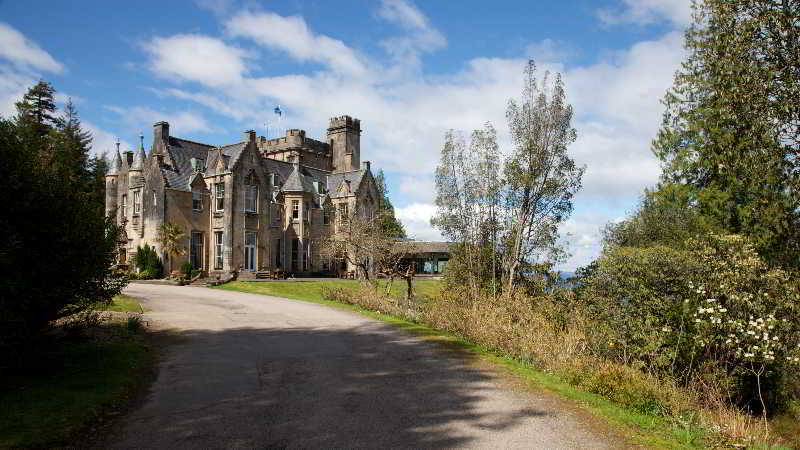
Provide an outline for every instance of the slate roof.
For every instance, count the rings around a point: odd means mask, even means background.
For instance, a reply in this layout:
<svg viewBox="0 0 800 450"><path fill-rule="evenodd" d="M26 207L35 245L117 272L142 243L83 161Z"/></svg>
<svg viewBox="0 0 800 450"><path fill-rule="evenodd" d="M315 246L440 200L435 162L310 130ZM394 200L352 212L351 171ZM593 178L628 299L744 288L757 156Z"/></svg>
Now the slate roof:
<svg viewBox="0 0 800 450"><path fill-rule="evenodd" d="M283 192L300 192L319 193L314 188L314 181L319 185L326 186L326 181L329 174L328 172L313 168L304 166L300 166L297 172L292 163L275 160L267 158L263 160L267 167L268 172L277 174L277 184Z"/></svg>
<svg viewBox="0 0 800 450"><path fill-rule="evenodd" d="M143 169L146 158L145 152L143 147L140 147L134 156L132 164L130 170L141 170Z"/></svg>
<svg viewBox="0 0 800 450"><path fill-rule="evenodd" d="M354 171L341 173L333 173L327 176L327 188L330 193L331 198L338 198L348 196L339 193L338 190L339 186L345 181L349 181L350 183L351 192L355 192L358 190L366 172L365 170L358 170Z"/></svg>
<svg viewBox="0 0 800 450"><path fill-rule="evenodd" d="M209 150L213 149L213 146L209 145L173 137L170 137L167 150L172 163L171 167L162 167L161 171L168 187L185 191L191 191L190 185L194 172L190 162L191 158L201 159L206 162L208 168Z"/></svg>
<svg viewBox="0 0 800 450"><path fill-rule="evenodd" d="M117 150L111 163L108 171L106 175L118 175L122 165L121 160L121 156L118 150Z"/></svg>
<svg viewBox="0 0 800 450"><path fill-rule="evenodd" d="M409 253L415 254L432 253L449 253L452 243L448 242L424 241L404 241L397 244L403 247Z"/></svg>
<svg viewBox="0 0 800 450"><path fill-rule="evenodd" d="M204 176L215 175L218 158L223 157L228 168L232 167L238 161L247 145L246 141L219 147L169 136L167 152L172 165L160 168L167 187L184 191L191 191L191 181L196 173L191 164L191 158L204 160ZM276 184L282 192L306 192L314 194L315 202L323 202L325 195L335 198L346 196L335 192L344 180L350 181L351 193L358 190L366 172L362 170L334 174L321 170L304 166L295 169L292 163L267 158L261 160L266 166L267 172L276 174ZM314 187L314 182L326 188L326 194L319 193L319 189ZM133 167L136 167L138 157L144 154L142 148L134 159Z"/></svg>

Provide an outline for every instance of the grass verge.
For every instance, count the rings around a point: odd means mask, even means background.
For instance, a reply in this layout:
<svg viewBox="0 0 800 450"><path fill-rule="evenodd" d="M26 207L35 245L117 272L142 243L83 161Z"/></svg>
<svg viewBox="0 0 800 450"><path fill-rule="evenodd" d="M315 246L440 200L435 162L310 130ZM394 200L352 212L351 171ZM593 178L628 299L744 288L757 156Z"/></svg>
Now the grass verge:
<svg viewBox="0 0 800 450"><path fill-rule="evenodd" d="M222 285L217 288L302 300L317 302L323 299L323 290L337 288L356 288L360 286L360 282L356 280L346 280L334 279L322 281L305 281L300 279L292 281L278 281L252 282L236 281ZM418 280L413 283L417 297L432 298L438 294L441 284L439 280ZM396 298L404 298L406 285L403 280L397 280L391 285L390 296ZM379 292L385 292L387 280L378 280Z"/></svg>
<svg viewBox="0 0 800 450"><path fill-rule="evenodd" d="M124 294L120 294L115 296L111 304L105 309L106 311L121 312L129 312L142 313L147 310L141 306L137 299Z"/></svg>
<svg viewBox="0 0 800 450"><path fill-rule="evenodd" d="M413 334L436 342L450 349L455 349L480 357L504 367L535 387L554 393L575 402L580 406L594 415L605 419L612 427L620 432L634 444L652 448L702 448L705 444L705 432L699 428L688 423L682 424L664 417L650 415L628 409L598 395L578 389L557 376L537 370L529 364L510 358L500 356L483 347L453 334L445 332L396 316L378 313L356 305L323 299L322 291L327 287L347 287L350 282L355 289L358 283L353 281L335 280L330 282L287 282L294 286L283 286L282 282L258 283L234 282L214 288L220 289L277 296L312 302L352 311L390 324ZM426 287L432 292L439 289L438 282L424 281L417 283L437 283Z"/></svg>
<svg viewBox="0 0 800 450"><path fill-rule="evenodd" d="M89 330L78 338L50 338L37 356L36 366L15 373L0 375L0 442L0 448L71 446L78 442L91 442L98 437L96 431L101 429L142 392L151 379L156 360L155 352L143 332L131 332L124 322L114 322Z"/></svg>

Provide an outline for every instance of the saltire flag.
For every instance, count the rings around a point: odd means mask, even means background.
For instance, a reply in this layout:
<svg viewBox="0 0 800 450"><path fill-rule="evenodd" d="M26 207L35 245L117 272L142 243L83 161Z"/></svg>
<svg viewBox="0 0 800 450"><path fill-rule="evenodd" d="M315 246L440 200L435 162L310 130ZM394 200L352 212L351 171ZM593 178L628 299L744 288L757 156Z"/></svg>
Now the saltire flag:
<svg viewBox="0 0 800 450"><path fill-rule="evenodd" d="M279 105L274 108L274 113L279 116L282 116L282 110L280 109L280 105Z"/></svg>

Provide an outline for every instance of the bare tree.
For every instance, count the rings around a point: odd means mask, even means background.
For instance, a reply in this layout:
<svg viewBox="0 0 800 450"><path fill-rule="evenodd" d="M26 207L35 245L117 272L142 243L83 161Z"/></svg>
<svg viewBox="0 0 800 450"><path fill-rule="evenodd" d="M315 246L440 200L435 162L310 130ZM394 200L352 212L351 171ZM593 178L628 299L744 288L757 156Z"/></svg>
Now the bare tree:
<svg viewBox="0 0 800 450"><path fill-rule="evenodd" d="M387 239L381 227L381 218L361 209L355 209L345 217L336 217L336 232L322 242L321 250L323 257L339 260L345 260L351 265L356 267L358 278L366 282L370 281L370 275L373 271L374 262L380 257L381 252L385 250Z"/></svg>
<svg viewBox="0 0 800 450"><path fill-rule="evenodd" d="M509 220L506 228L504 266L508 291L512 290L522 264L542 256L557 260L559 255L563 255L557 243L558 227L572 212L572 196L580 189L585 167L578 167L567 154L567 147L576 140L576 130L570 125L574 110L566 102L563 82L560 74L556 74L554 82L550 81L550 74L546 71L540 86L535 76L536 65L531 59L525 71L525 83L520 103L510 99L506 114L514 147L504 167L506 208Z"/></svg>

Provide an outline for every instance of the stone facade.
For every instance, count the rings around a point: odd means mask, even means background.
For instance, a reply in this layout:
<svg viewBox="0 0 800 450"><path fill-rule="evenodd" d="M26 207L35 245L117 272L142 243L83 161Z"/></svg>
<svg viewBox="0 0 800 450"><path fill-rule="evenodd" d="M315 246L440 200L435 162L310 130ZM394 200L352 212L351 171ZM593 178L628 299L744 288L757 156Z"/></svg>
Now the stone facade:
<svg viewBox="0 0 800 450"><path fill-rule="evenodd" d="M369 216L377 209L378 193L368 160L360 164L360 121L349 116L330 118L326 142L306 138L304 130L288 130L285 137L268 140L246 130L243 142L218 147L170 136L168 122L159 122L154 125L154 141L149 155L145 153L143 137L137 152L116 153L106 180L106 213L114 215L124 231L120 249L120 262L126 262L139 245L153 245L166 263L167 259L156 239L160 226L165 223L175 224L184 229L186 256L172 258L172 271L188 260L195 267L213 275L238 270L248 272L281 268L298 275L327 274L353 269L320 257L321 241L336 232L336 215L355 212Z"/></svg>

